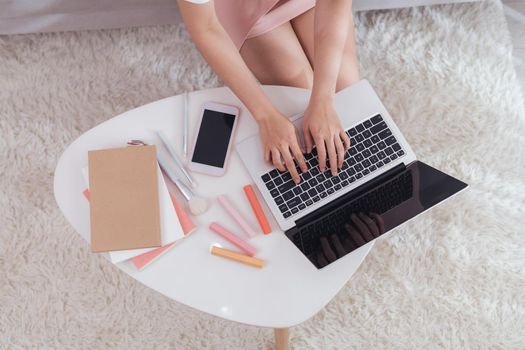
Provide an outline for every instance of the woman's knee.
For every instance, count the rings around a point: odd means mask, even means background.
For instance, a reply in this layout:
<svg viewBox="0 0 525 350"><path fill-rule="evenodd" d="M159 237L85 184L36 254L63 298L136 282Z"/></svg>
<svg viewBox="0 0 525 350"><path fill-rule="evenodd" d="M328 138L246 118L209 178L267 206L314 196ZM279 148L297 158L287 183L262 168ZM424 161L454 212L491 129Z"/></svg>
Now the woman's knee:
<svg viewBox="0 0 525 350"><path fill-rule="evenodd" d="M289 65L290 68L281 71L271 76L267 76L260 82L264 84L279 85L309 89L311 89L313 85L313 73L312 68L308 65L297 62L290 62Z"/></svg>

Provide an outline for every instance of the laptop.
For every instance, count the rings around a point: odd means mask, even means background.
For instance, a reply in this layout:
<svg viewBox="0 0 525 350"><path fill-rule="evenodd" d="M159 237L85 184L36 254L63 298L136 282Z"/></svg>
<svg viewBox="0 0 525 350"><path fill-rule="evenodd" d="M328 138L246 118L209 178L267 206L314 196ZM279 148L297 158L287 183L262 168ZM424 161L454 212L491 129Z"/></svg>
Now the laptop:
<svg viewBox="0 0 525 350"><path fill-rule="evenodd" d="M336 176L332 176L328 167L324 173L320 172L316 149L304 156L309 170L301 175L301 182L295 185L289 172L280 172L262 158L263 151L257 134L238 142L236 149L245 166L279 226L294 245L319 269L328 265L363 246L466 188L467 184L418 160L415 154L368 81L361 81L337 93L335 99L335 108L344 129L351 139L350 149L346 152L343 166ZM291 117L292 123L301 131L302 115Z"/></svg>

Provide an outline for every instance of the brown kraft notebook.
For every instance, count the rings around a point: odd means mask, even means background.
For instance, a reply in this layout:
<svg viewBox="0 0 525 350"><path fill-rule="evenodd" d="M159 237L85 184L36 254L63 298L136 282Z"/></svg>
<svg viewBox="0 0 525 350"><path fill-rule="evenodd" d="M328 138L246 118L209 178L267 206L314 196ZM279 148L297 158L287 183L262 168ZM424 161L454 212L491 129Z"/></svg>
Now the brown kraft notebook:
<svg viewBox="0 0 525 350"><path fill-rule="evenodd" d="M93 252L101 252L161 246L159 200L158 196L156 146L135 146L131 147L88 151L90 200L91 240L91 248Z"/></svg>

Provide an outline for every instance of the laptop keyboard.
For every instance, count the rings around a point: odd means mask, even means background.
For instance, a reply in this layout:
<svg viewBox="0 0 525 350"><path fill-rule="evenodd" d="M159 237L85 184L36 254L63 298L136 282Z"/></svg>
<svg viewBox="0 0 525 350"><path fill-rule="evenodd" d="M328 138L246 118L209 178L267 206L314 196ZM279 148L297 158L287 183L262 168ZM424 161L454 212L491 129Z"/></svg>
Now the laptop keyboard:
<svg viewBox="0 0 525 350"><path fill-rule="evenodd" d="M279 172L276 168L261 176L266 187L285 219L297 214L319 201L335 194L354 182L371 174L392 161L404 155L404 151L382 117L378 114L346 131L351 140L350 150L346 152L343 165L337 176L332 176L329 169L322 173L319 167L316 148L310 153L305 155L308 171L304 173L297 167L299 173L302 181L297 185L293 182L289 171Z"/></svg>

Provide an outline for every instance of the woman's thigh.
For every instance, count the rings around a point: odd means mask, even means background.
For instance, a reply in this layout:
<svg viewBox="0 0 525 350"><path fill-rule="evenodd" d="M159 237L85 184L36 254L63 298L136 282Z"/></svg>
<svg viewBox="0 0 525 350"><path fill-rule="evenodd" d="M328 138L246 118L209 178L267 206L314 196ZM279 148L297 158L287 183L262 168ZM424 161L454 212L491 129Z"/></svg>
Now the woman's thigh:
<svg viewBox="0 0 525 350"><path fill-rule="evenodd" d="M282 25L262 35L252 38L246 40L241 48L240 53L249 68L260 82L264 84L292 86L311 89L313 80L313 72L307 57L290 23L291 22L287 22Z"/></svg>
<svg viewBox="0 0 525 350"><path fill-rule="evenodd" d="M336 86L336 90L338 91L358 81L359 79L358 62L355 44L354 29L353 21L352 19L344 50ZM291 20L292 27L295 32L298 39L313 68L314 52L314 26L315 8L313 8Z"/></svg>

